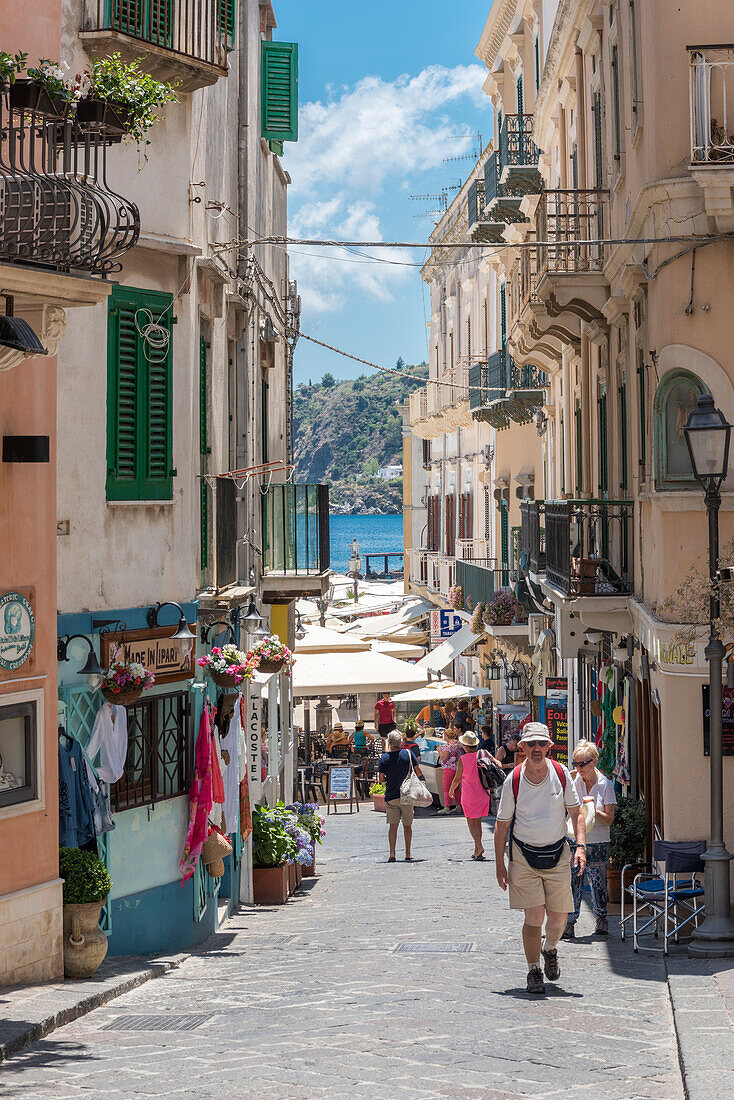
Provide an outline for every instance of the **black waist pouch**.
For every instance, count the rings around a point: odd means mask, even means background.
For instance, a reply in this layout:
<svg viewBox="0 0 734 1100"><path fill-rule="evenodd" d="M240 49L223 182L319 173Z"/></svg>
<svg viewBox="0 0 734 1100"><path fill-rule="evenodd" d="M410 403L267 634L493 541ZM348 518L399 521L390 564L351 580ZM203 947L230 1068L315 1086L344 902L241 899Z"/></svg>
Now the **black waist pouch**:
<svg viewBox="0 0 734 1100"><path fill-rule="evenodd" d="M523 843L513 836L510 843L516 843L531 868L541 870L547 870L555 868L558 864L566 844L566 837L551 845L540 846Z"/></svg>

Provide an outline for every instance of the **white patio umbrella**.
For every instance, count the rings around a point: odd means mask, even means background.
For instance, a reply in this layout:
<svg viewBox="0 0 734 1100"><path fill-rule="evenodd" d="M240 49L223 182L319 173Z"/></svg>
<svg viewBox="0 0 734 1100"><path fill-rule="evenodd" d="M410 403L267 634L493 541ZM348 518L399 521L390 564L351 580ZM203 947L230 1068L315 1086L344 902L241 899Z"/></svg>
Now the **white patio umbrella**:
<svg viewBox="0 0 734 1100"><path fill-rule="evenodd" d="M393 702L428 702L470 697L477 693L477 689L455 684L452 680L443 680L438 682L434 681L421 688L410 690L393 696Z"/></svg>
<svg viewBox="0 0 734 1100"><path fill-rule="evenodd" d="M294 696L304 696L356 694L391 692L420 687L426 683L427 675L426 671L406 662L375 651L368 644L366 649L332 652L296 652L296 660L292 671Z"/></svg>

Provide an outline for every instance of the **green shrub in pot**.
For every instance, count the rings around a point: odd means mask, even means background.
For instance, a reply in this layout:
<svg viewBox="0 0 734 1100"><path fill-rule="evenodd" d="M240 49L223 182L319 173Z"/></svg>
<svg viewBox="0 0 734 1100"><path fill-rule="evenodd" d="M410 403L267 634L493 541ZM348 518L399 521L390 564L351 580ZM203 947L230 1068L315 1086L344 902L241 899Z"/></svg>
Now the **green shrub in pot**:
<svg viewBox="0 0 734 1100"><path fill-rule="evenodd" d="M620 871L624 866L641 861L644 853L647 831L645 805L643 801L629 796L624 796L619 799L615 812L615 817L610 830L610 863Z"/></svg>
<svg viewBox="0 0 734 1100"><path fill-rule="evenodd" d="M86 904L103 901L109 893L112 883L108 870L96 854L81 849L61 847L59 851L59 877L64 880L63 904Z"/></svg>

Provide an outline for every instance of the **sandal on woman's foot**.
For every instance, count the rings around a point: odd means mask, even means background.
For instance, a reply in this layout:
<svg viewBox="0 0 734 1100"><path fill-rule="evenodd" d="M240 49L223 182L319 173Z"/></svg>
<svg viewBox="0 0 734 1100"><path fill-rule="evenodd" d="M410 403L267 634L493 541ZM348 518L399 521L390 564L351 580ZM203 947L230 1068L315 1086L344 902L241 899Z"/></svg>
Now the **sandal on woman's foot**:
<svg viewBox="0 0 734 1100"><path fill-rule="evenodd" d="M415 859L411 856L406 856L405 859L406 862L413 862L414 860Z"/></svg>
<svg viewBox="0 0 734 1100"><path fill-rule="evenodd" d="M485 855L486 854L482 853L473 857L476 861L485 861Z"/></svg>
<svg viewBox="0 0 734 1100"><path fill-rule="evenodd" d="M396 857L394 856L389 856L388 860L387 861L388 863L395 862L396 862Z"/></svg>

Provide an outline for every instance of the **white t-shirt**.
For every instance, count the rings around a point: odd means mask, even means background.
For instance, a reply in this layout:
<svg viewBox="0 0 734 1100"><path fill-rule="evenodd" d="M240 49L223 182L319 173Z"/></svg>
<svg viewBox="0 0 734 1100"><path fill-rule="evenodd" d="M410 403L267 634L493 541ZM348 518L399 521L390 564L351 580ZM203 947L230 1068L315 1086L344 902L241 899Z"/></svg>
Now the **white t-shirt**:
<svg viewBox="0 0 734 1100"><path fill-rule="evenodd" d="M514 834L521 842L541 846L554 844L566 835L566 807L579 806L580 800L567 768L560 764L566 775L565 791L553 765L546 759L547 777L539 784L531 783L525 776L525 765L522 765L518 795L516 804L512 788L512 772L503 785L497 820L510 821L515 813Z"/></svg>
<svg viewBox="0 0 734 1100"><path fill-rule="evenodd" d="M616 805L617 801L612 782L600 772L596 770L597 781L591 791L587 790L585 782L580 774L572 781L581 802L585 797L594 797L595 811L604 810L604 805ZM610 828L596 819L588 839L589 844L609 843L610 839Z"/></svg>

